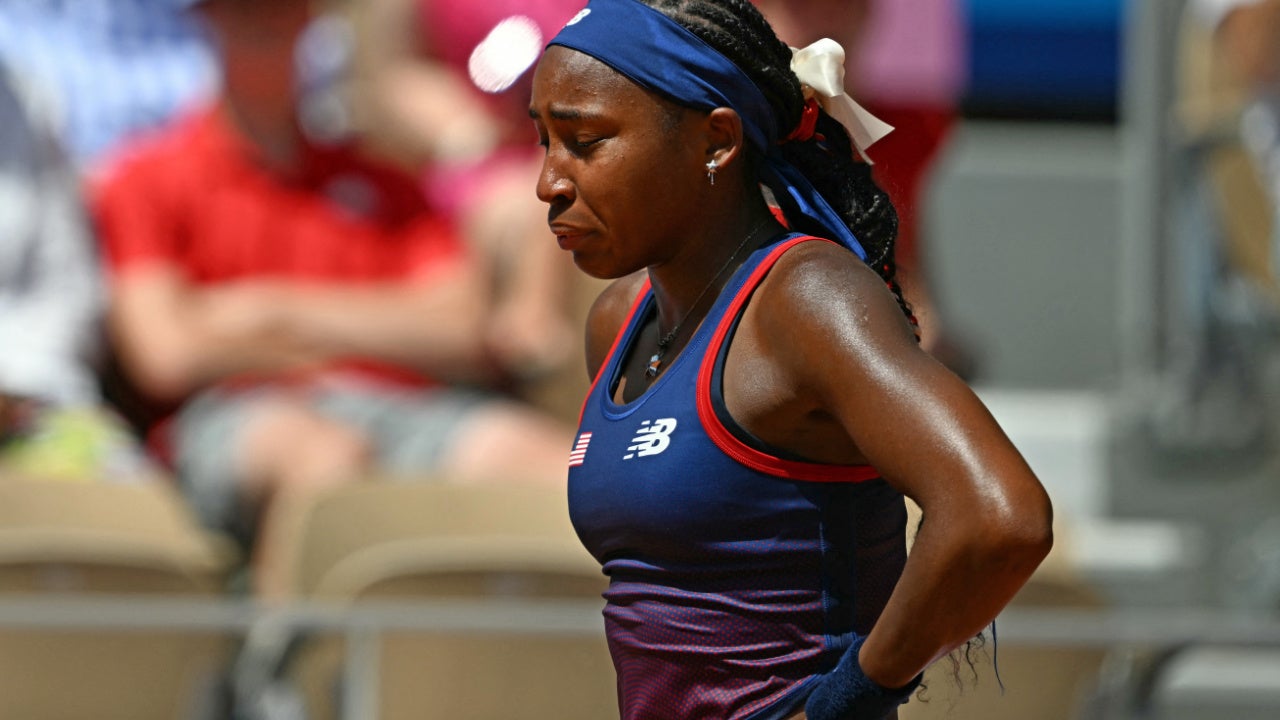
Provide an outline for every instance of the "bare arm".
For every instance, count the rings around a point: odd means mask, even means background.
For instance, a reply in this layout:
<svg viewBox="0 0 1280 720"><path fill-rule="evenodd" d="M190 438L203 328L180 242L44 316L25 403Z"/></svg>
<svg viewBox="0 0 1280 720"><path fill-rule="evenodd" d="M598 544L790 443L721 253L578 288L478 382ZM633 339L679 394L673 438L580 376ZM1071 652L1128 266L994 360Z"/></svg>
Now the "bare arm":
<svg viewBox="0 0 1280 720"><path fill-rule="evenodd" d="M400 364L449 379L472 378L482 367L478 327L481 308L477 286L465 270L427 282L365 287L297 286L265 281L210 288L194 287L177 269L160 263L125 271L117 282L110 324L124 360L142 389L156 398L176 399L211 383L245 373L278 373L302 370L339 357L362 357Z"/></svg>
<svg viewBox="0 0 1280 720"><path fill-rule="evenodd" d="M888 688L902 687L934 660L968 640L992 621L1032 573L1051 547L1051 507L1042 486L993 418L967 386L918 347L895 301L877 276L842 249L814 244L785 257L760 291L767 299L755 303L759 336L770 339L766 352L778 364L794 394L814 412L830 417L888 482L911 498L922 508L924 521L898 586L863 646L859 658L866 676Z"/></svg>
<svg viewBox="0 0 1280 720"><path fill-rule="evenodd" d="M267 284L244 290L260 293L261 307L274 307L276 326L308 347L317 348L326 356L369 358L413 368L446 380L483 380L490 377L485 356L482 326L487 306L482 283L471 265L461 262L433 272L431 277L418 281L342 286L317 284L296 286Z"/></svg>
<svg viewBox="0 0 1280 720"><path fill-rule="evenodd" d="M176 267L156 263L125 270L115 279L109 318L110 330L121 359L133 379L144 393L161 400L177 400L197 389L230 376L250 372L281 372L320 362L324 357L318 348L306 347L300 339L285 334L264 314L215 310L208 294L190 284Z"/></svg>
<svg viewBox="0 0 1280 720"><path fill-rule="evenodd" d="M354 65L355 107L359 112L356 122L372 149L393 161L409 160L411 165L441 161L474 161L493 148L500 131L465 79L432 58L422 40L419 21L415 16L417 0L376 0L352 4L348 13L355 32Z"/></svg>
<svg viewBox="0 0 1280 720"><path fill-rule="evenodd" d="M538 170L534 162L520 162L486 174L486 178L462 209L462 228L474 250L491 273L493 293L485 339L495 359L518 378L528 379L547 372L565 368L577 357L572 348L579 331L570 320L571 289L577 273L568 254L558 247L548 227L546 206L528 189L535 183Z"/></svg>

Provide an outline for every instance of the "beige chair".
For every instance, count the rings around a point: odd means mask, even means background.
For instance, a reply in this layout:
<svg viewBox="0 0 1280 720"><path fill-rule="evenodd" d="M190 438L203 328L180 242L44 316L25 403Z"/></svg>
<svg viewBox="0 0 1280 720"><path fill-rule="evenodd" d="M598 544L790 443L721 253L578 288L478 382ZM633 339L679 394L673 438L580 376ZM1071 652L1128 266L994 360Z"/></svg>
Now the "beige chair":
<svg viewBox="0 0 1280 720"><path fill-rule="evenodd" d="M462 486L439 483L374 482L342 489L319 499L304 513L295 556L298 593L311 599L359 603L368 600L459 599L598 600L607 583L595 561L583 550L569 524L564 489ZM512 635L472 632L390 632L380 637L378 720L551 718L593 720L617 716L616 683L601 626L599 636ZM303 687L311 718L336 718L337 681L342 655L341 639L332 637L305 645L290 674Z"/></svg>
<svg viewBox="0 0 1280 720"><path fill-rule="evenodd" d="M0 601L35 602L66 598L81 600L102 596L191 597L218 593L234 555L225 541L203 534L171 488L159 481L126 485L39 481L0 475ZM188 717L200 700L199 693L227 658L230 640L205 631L37 628L0 623L0 720L171 720Z"/></svg>

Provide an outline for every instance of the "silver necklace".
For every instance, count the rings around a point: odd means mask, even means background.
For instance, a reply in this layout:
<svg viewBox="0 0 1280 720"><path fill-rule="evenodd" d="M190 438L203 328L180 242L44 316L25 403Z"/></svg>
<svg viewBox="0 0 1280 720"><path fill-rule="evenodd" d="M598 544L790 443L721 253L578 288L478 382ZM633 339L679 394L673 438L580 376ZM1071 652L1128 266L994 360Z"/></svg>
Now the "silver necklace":
<svg viewBox="0 0 1280 720"><path fill-rule="evenodd" d="M691 306L674 326L658 340L656 352L651 356L645 371L646 378L652 379L657 376L666 352L674 341L685 323L697 308L708 291L714 286L736 258L738 254L748 243L772 218L766 217L750 231L698 295Z"/></svg>

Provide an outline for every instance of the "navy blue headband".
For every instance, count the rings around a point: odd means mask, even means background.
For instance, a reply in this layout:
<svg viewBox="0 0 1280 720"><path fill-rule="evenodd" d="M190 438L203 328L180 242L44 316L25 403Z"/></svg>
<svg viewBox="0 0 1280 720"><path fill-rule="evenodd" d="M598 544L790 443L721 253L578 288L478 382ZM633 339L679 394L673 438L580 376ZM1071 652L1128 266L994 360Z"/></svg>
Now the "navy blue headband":
<svg viewBox="0 0 1280 720"><path fill-rule="evenodd" d="M635 0L592 0L548 45L560 45L598 59L642 87L665 96L682 105L707 112L719 107L733 108L742 119L746 137L765 159L760 168L760 182L771 189L786 216L802 215L829 231L830 235L865 260L866 252L840 217L800 171L785 159L777 148L779 131L773 111L760 89L737 65L666 15Z"/></svg>

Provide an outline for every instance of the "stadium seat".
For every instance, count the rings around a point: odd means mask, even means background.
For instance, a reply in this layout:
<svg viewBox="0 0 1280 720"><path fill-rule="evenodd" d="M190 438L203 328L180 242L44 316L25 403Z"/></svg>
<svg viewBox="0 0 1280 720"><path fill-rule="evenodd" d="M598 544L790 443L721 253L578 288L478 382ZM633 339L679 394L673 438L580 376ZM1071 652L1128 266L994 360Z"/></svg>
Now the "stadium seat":
<svg viewBox="0 0 1280 720"><path fill-rule="evenodd" d="M342 489L317 500L305 513L295 551L298 594L312 600L337 602L489 599L598 601L607 583L598 566L579 544L569 523L563 489L461 486L442 483L371 482ZM505 719L517 717L595 720L616 715L616 684L601 625L599 636L516 635L461 631L437 632L393 631L380 636L378 715L379 720L430 720L436 718ZM307 641L288 672L303 690L311 719L335 717L342 640L331 637Z"/></svg>
<svg viewBox="0 0 1280 720"><path fill-rule="evenodd" d="M44 481L0 476L0 602L37 604L60 600L182 599L219 594L235 554L226 541L203 533L169 486L161 482L110 484ZM24 625L22 616L0 614L0 720L171 720L196 717L207 697L203 695L229 655L230 639L208 630L99 628Z"/></svg>
<svg viewBox="0 0 1280 720"><path fill-rule="evenodd" d="M1266 646L1250 647L1215 645L1194 645L1182 649L1163 664L1153 684L1147 717L1157 720L1270 720L1280 716L1280 649Z"/></svg>

